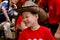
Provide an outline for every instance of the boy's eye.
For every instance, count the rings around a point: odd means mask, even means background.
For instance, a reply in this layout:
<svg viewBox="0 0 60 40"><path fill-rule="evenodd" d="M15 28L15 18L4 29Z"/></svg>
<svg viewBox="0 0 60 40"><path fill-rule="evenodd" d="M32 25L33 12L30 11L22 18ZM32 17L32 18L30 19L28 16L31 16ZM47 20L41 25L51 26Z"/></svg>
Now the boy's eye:
<svg viewBox="0 0 60 40"><path fill-rule="evenodd" d="M28 16L24 17L23 18L23 19L28 18Z"/></svg>
<svg viewBox="0 0 60 40"><path fill-rule="evenodd" d="M28 16L25 17L28 18Z"/></svg>

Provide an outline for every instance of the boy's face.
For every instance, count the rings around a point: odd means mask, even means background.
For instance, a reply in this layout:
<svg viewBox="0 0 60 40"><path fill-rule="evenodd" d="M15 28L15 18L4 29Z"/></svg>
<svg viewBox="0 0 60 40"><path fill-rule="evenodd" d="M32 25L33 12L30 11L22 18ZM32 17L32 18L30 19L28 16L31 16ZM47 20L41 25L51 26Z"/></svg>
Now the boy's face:
<svg viewBox="0 0 60 40"><path fill-rule="evenodd" d="M31 14L31 12L25 11L26 12L22 12L23 22L24 22L26 26L30 27L34 25L37 20L37 19L35 15Z"/></svg>

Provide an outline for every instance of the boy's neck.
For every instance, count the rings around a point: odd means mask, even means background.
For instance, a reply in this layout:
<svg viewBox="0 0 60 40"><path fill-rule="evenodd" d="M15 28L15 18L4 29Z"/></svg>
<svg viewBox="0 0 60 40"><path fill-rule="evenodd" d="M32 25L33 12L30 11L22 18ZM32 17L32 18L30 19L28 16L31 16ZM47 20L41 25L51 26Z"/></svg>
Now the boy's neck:
<svg viewBox="0 0 60 40"><path fill-rule="evenodd" d="M41 27L39 26L41 25L38 24L34 25L32 28L31 26L31 30L35 31L36 30L37 30Z"/></svg>

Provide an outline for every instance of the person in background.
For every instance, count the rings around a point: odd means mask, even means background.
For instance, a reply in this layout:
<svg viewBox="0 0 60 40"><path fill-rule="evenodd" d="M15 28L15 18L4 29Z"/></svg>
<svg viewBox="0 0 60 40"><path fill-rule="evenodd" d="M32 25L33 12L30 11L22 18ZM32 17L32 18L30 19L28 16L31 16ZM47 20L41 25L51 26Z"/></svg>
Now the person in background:
<svg viewBox="0 0 60 40"><path fill-rule="evenodd" d="M4 22L5 20L10 21L10 20L7 14L8 8L8 1L2 1L0 4L0 28L1 28L0 33L0 37L3 36L5 37L4 30L2 28L4 27L2 27L4 24Z"/></svg>
<svg viewBox="0 0 60 40"><path fill-rule="evenodd" d="M12 38L12 36L11 33L12 34L10 29L11 23L11 19L10 21L12 14L11 16L10 9L11 7L19 1L17 0L9 0L9 3L8 1L4 1L1 3L1 7L0 16L0 24L2 24L4 28L5 36L8 38ZM7 33L8 35L6 35ZM8 4L9 4L9 5L8 6ZM9 25L8 26L8 24L9 24ZM10 33L11 34L9 34L9 33Z"/></svg>
<svg viewBox="0 0 60 40"><path fill-rule="evenodd" d="M58 27L56 31L54 37L55 35L56 40L60 40L60 0L56 0L55 2L56 6L55 4L56 8L56 13L57 19L56 20L58 23L57 22L58 26ZM56 27L57 27L57 26L56 25Z"/></svg>
<svg viewBox="0 0 60 40"><path fill-rule="evenodd" d="M59 17L60 13L60 0L48 0L48 4L49 12L49 27L51 27L51 32L52 30L53 35L55 35L56 31L59 26L60 22L60 15Z"/></svg>

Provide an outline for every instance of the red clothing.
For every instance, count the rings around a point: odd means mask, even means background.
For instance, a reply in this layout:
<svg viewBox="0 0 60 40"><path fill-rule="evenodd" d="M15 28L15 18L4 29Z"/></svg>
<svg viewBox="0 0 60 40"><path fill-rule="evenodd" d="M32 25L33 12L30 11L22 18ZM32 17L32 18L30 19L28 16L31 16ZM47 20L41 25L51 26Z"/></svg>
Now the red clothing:
<svg viewBox="0 0 60 40"><path fill-rule="evenodd" d="M43 26L39 26L41 27L37 30L33 31L29 28L26 29L22 31L22 32L19 36L18 40L35 40L33 39L40 40L55 40L52 35L50 31L48 31L50 30L46 28Z"/></svg>
<svg viewBox="0 0 60 40"><path fill-rule="evenodd" d="M16 22L16 29L19 29L20 28L20 24L22 21L22 16L19 16Z"/></svg>
<svg viewBox="0 0 60 40"><path fill-rule="evenodd" d="M60 15L60 0L56 0L57 9L56 14L56 15Z"/></svg>
<svg viewBox="0 0 60 40"><path fill-rule="evenodd" d="M48 1L49 11L49 23L52 24L58 24L60 22L60 18L59 20L60 16L57 15L60 15L60 0L50 0Z"/></svg>
<svg viewBox="0 0 60 40"><path fill-rule="evenodd" d="M47 0L37 0L36 3L39 7L44 8L47 4Z"/></svg>
<svg viewBox="0 0 60 40"><path fill-rule="evenodd" d="M20 9L23 4L26 4L24 3L28 0L19 0L17 4L17 9Z"/></svg>
<svg viewBox="0 0 60 40"><path fill-rule="evenodd" d="M16 22L16 24L18 24L22 22L22 16L18 16L18 18Z"/></svg>

